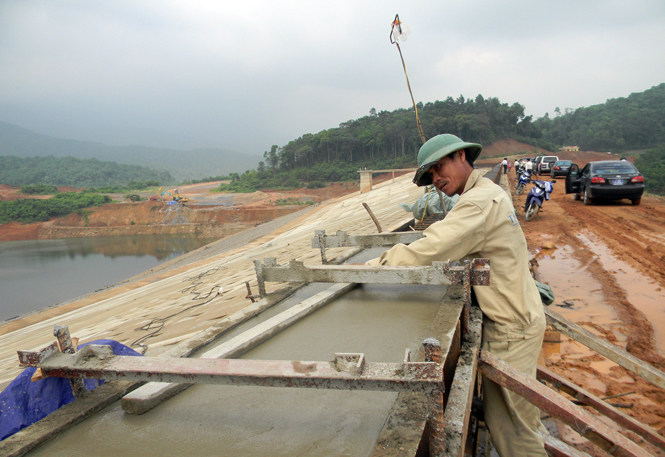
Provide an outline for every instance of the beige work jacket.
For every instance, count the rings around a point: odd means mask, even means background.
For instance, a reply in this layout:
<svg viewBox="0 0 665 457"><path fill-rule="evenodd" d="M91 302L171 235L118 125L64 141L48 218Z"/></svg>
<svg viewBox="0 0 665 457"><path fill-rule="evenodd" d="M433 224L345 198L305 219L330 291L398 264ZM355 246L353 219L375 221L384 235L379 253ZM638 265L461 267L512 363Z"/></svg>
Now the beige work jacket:
<svg viewBox="0 0 665 457"><path fill-rule="evenodd" d="M430 265L433 261L462 260L476 258L489 258L491 263L490 286L472 286L485 317L484 338L493 341L507 341L533 337L543 333L545 326L545 317L539 293L529 271L526 239L515 214L511 200L504 190L480 174L477 170L473 170L458 201L443 221L436 222L423 232L424 237L408 245L398 244L375 259L368 261L367 265Z"/></svg>

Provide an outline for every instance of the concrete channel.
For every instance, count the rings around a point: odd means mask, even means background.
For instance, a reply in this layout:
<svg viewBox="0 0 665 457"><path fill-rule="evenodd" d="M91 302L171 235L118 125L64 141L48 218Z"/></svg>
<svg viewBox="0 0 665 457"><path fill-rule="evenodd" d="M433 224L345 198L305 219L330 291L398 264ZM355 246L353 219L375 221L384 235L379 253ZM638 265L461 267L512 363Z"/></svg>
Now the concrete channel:
<svg viewBox="0 0 665 457"><path fill-rule="evenodd" d="M140 454L146 456L178 455L257 456L318 456L322 455L365 456L371 453L398 394L389 392L379 392L197 385L143 415L127 415L117 402L32 452L33 456L108 456ZM446 287L413 285L365 285L357 288L293 325L241 357L263 360L331 360L335 352L362 352L370 362L402 362L406 347L417 353L422 339L430 336L432 323L446 293ZM310 284L284 302L225 336L220 344L329 286L325 284ZM349 261L360 262L379 255L382 250L374 248Z"/></svg>

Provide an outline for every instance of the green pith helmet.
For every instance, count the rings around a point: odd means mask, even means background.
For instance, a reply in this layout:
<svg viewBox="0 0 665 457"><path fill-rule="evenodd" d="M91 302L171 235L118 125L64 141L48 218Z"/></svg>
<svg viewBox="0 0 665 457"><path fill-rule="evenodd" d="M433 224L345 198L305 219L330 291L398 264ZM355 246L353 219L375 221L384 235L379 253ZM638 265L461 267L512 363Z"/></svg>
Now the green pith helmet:
<svg viewBox="0 0 665 457"><path fill-rule="evenodd" d="M460 138L451 134L440 134L428 140L420 149L418 155L418 163L419 167L414 177L413 182L419 186L426 186L432 184L432 176L428 173L429 168L435 164L442 158L458 150L465 149L468 151L467 160L472 164L482 151L482 147L480 144L463 142Z"/></svg>

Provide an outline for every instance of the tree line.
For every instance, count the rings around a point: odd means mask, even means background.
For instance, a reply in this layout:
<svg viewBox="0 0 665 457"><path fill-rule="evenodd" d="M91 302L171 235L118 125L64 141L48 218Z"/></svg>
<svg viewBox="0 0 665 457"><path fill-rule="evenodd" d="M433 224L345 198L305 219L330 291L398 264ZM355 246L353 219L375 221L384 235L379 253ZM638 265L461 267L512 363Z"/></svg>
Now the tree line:
<svg viewBox="0 0 665 457"><path fill-rule="evenodd" d="M157 171L143 166L120 164L113 162L105 162L94 158L88 159L80 159L72 157L56 157L52 156L21 158L14 156L0 156L0 183L15 186L38 184L56 186L70 186L78 188L87 187L99 187L114 186L125 187L132 182L142 182L149 181L167 184L174 182L174 178L167 171Z"/></svg>
<svg viewBox="0 0 665 457"><path fill-rule="evenodd" d="M448 97L444 100L417 104L425 137L430 138L441 133L452 133L468 141L487 145L498 139L513 138L553 152L564 145L578 145L583 150L612 151L617 152L654 147L665 142L665 82L641 93L635 93L625 98L612 99L603 104L574 110L567 108L563 111L556 107L552 118L548 113L537 119L525 114L525 107L519 103L503 103L496 97L484 98L481 94L472 99ZM413 165L422 142L417 131L414 108L378 112L372 108L367 116L341 123L338 127L324 130L314 134L308 133L282 146L273 145L269 151L265 151L256 171L307 169L322 163L373 164L378 160L409 157Z"/></svg>
<svg viewBox="0 0 665 457"><path fill-rule="evenodd" d="M24 223L30 223L43 221L47 221L52 217L58 217L65 216L73 212L82 210L86 208L99 206L111 202L111 198L107 195L103 195L95 194L91 195L72 192L60 193L48 199L37 199L31 198L8 201L0 201L0 225L12 221L18 221Z"/></svg>
<svg viewBox="0 0 665 457"><path fill-rule="evenodd" d="M555 109L555 118L550 118L548 114L534 122L536 128L542 132L541 140L556 146L577 145L582 150L619 152L649 149L665 144L665 82L643 92L630 94L627 98L608 99L607 103L574 109L567 109L562 113L559 107Z"/></svg>

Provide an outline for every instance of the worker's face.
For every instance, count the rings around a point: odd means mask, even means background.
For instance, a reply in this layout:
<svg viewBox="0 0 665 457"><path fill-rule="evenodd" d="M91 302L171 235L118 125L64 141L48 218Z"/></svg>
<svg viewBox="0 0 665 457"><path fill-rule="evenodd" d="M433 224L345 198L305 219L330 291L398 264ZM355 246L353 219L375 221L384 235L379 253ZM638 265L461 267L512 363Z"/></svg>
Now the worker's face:
<svg viewBox="0 0 665 457"><path fill-rule="evenodd" d="M427 171L432 177L432 182L434 186L450 197L456 194L462 194L471 168L466 161L464 150L459 150L441 159Z"/></svg>

